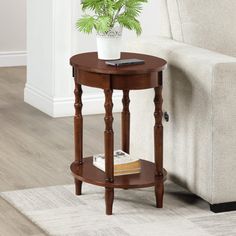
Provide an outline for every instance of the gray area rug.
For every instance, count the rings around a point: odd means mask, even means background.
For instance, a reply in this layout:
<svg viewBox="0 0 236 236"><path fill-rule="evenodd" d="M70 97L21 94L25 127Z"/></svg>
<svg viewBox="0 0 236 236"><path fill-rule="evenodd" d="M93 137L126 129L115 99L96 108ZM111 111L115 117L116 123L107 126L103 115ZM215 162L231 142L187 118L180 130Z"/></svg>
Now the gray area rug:
<svg viewBox="0 0 236 236"><path fill-rule="evenodd" d="M49 235L66 236L152 236L183 236L187 235L194 236L236 236L236 212L215 214L209 211L209 207L207 203L178 186L168 181L165 186L164 209L159 209L155 208L155 200L153 188L129 190L115 190L114 211L114 216L105 216L104 190L103 188L86 184L83 184L83 195L78 197L74 195L74 185L62 186L56 186L15 191L1 193L1 196L42 229Z"/></svg>

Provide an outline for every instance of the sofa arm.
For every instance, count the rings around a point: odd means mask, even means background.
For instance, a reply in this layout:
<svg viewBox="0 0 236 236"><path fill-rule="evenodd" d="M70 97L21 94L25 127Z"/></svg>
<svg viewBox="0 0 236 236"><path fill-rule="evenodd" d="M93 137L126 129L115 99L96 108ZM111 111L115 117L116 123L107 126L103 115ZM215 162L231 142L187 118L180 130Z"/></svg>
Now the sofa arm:
<svg viewBox="0 0 236 236"><path fill-rule="evenodd" d="M178 42L169 38L154 36L147 39L143 38L142 39L130 42L128 41L125 45L125 50L131 52L146 53L155 56L163 57L164 59L168 60L168 64L180 67L195 64L198 66L202 66L213 67L218 64L236 63L236 58L225 55L205 49L192 46L184 43Z"/></svg>
<svg viewBox="0 0 236 236"><path fill-rule="evenodd" d="M236 201L236 184L234 172L236 168L236 129L234 124L236 123L236 108L235 104L236 96L236 58L189 45L166 38L152 37L127 44L126 49L128 51L143 53L161 57L167 60L168 65L164 78L164 104L163 108L170 113L170 123L164 123L165 129L165 165L171 176L190 190L212 204L227 202ZM139 106L132 105L131 110L134 114L131 118L131 151L134 150L135 156L139 154L152 160L153 152L153 142L148 142L143 145L143 140L139 136L139 129L144 130L143 136L152 135L151 129L154 124L149 121L153 119L152 112L154 108L149 102L153 97L153 91L144 91L142 97L133 93L135 104L139 104ZM141 148L140 153L135 153L135 145ZM143 121L140 128L140 118Z"/></svg>
<svg viewBox="0 0 236 236"><path fill-rule="evenodd" d="M213 186L212 203L221 203L226 201L222 201L225 197L228 202L236 201L236 182L235 178L236 160L236 126L235 128L236 119L236 62L220 62L214 65L213 73L212 88L212 141L213 147L212 151L213 161Z"/></svg>

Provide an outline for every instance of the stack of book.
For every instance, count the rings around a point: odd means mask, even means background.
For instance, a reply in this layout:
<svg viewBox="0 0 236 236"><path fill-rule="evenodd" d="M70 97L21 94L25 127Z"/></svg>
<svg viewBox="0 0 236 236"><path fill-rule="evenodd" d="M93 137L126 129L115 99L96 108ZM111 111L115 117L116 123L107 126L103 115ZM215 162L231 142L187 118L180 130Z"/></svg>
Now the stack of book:
<svg viewBox="0 0 236 236"><path fill-rule="evenodd" d="M141 172L141 166L140 159L135 158L133 157L121 150L118 150L114 152L114 176L127 175L133 174L137 174ZM103 154L93 155L93 165L105 172L105 155Z"/></svg>

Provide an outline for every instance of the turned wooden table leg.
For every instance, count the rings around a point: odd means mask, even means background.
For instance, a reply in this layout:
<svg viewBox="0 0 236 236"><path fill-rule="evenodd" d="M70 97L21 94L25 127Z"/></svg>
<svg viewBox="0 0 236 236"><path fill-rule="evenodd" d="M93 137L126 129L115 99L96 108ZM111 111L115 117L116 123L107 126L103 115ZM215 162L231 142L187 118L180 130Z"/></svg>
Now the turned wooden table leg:
<svg viewBox="0 0 236 236"><path fill-rule="evenodd" d="M106 112L104 120L105 120L105 130L104 134L105 152L105 168L106 182L110 183L114 182L114 167L113 163L114 163L113 157L114 149L114 134L112 125L113 123L113 116L112 111L113 107L112 96L113 91L110 89L106 89L108 90L104 90L105 96L105 110ZM106 213L108 215L112 215L112 210L114 198L114 188L106 187L105 190Z"/></svg>
<svg viewBox="0 0 236 236"><path fill-rule="evenodd" d="M123 90L123 97L122 101L123 105L122 118L122 149L124 152L129 153L130 145L130 115L129 106L130 102L129 95L129 90Z"/></svg>
<svg viewBox="0 0 236 236"><path fill-rule="evenodd" d="M83 106L82 101L82 89L81 85L77 83L77 80L75 76L75 88L74 92L75 96L75 102L74 107L75 107L74 126L74 133L75 153L75 161L79 163L79 165L82 165L83 161L83 125L82 106ZM76 195L81 195L82 181L75 179L75 189Z"/></svg>
<svg viewBox="0 0 236 236"><path fill-rule="evenodd" d="M162 105L163 101L162 96L162 72L158 72L158 87L155 88L155 99L154 97L155 109L154 115L155 119L154 134L154 147L155 163L156 167L155 180L155 186L156 204L157 208L162 208L163 206L164 183L163 164L163 137L162 112Z"/></svg>

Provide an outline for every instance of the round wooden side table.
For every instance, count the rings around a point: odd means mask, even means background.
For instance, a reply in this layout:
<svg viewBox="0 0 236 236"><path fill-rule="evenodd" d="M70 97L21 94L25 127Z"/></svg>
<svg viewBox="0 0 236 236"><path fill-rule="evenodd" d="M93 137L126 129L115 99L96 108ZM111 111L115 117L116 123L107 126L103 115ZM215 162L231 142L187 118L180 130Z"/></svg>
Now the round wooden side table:
<svg viewBox="0 0 236 236"><path fill-rule="evenodd" d="M70 60L73 70L73 75L75 82L75 108L74 127L75 149L75 160L71 165L71 170L75 179L76 195L81 195L81 189L83 181L88 183L105 187L106 215L112 215L112 209L114 197L114 188L121 188L125 189L134 188L141 188L155 186L156 206L159 208L163 208L164 180L167 173L163 167L163 145L162 106L163 101L162 96L162 91L163 71L167 63L163 59L143 54L127 53L122 53L122 59L135 58L144 60L146 64L118 67L107 66L104 61L98 59L96 52L74 55ZM114 89L123 90L123 97L122 101L123 105L122 118L122 150L129 154L130 130L129 91L133 90L154 88L155 92L155 96L154 101L155 105L154 118L155 116L154 137L155 164L141 159L141 173L132 175L114 176L113 154L114 150L113 115L112 112L113 107L112 96ZM83 158L83 136L82 97L82 85L103 89L105 96L105 130L104 134L105 156L105 172L101 171L97 167L93 166L93 157Z"/></svg>

